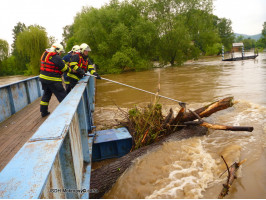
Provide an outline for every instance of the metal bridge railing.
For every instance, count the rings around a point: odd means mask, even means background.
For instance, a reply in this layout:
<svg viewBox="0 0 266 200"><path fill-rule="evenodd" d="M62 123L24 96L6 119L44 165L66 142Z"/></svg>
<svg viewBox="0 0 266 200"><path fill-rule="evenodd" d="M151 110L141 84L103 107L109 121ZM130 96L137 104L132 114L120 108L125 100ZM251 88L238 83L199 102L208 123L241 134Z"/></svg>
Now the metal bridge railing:
<svg viewBox="0 0 266 200"><path fill-rule="evenodd" d="M0 86L0 122L4 121L6 119L17 112L22 109L26 106L34 101L42 95L41 86L38 75L34 77L30 78L10 84L2 86Z"/></svg>
<svg viewBox="0 0 266 200"><path fill-rule="evenodd" d="M92 113L94 109L95 81L92 77L87 77L82 78L79 83L59 105L40 127L32 137L20 150L0 173L0 198L8 199L57 198L89 198L90 185L91 159L91 154L92 138L88 138L88 132L92 131L93 123Z"/></svg>

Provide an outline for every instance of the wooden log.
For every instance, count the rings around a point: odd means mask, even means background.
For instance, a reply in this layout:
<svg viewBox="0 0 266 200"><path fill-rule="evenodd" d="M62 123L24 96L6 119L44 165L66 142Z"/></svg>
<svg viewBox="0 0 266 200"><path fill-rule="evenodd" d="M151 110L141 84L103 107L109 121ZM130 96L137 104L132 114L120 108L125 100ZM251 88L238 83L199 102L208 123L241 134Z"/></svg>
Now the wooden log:
<svg viewBox="0 0 266 200"><path fill-rule="evenodd" d="M185 109L186 111L185 107L181 107L181 108L178 113L176 117L172 120L169 122L171 126L171 128L173 132L177 130L179 130L178 127L181 128L178 126L176 126L180 124L180 121L183 117L185 113Z"/></svg>
<svg viewBox="0 0 266 200"><path fill-rule="evenodd" d="M222 99L212 103L208 105L198 109L193 112L197 113L201 118L206 117L207 117L216 112L227 108L232 106L233 104L233 97L228 97L223 99ZM182 119L181 118L181 122L192 121L198 118L192 113L185 113Z"/></svg>
<svg viewBox="0 0 266 200"><path fill-rule="evenodd" d="M184 122L185 125L198 125L208 128L217 130L234 131L246 131L251 132L255 129L253 127L245 126L232 126L222 125L212 124L205 121L204 122L198 121L192 121L188 122Z"/></svg>
<svg viewBox="0 0 266 200"><path fill-rule="evenodd" d="M217 130L234 131L246 131L251 132L255 129L253 127L241 126L230 126L222 125L212 124L207 122L203 120L202 119L196 112L189 110L199 121L196 121L184 122L185 125L199 125L208 128Z"/></svg>
<svg viewBox="0 0 266 200"><path fill-rule="evenodd" d="M172 108L171 108L168 114L165 118L164 122L163 123L163 127L162 125L163 129L165 129L169 131L170 127L170 124L172 120L173 116L173 112Z"/></svg>
<svg viewBox="0 0 266 200"><path fill-rule="evenodd" d="M207 122L204 122L199 125L202 126L213 129L218 130L233 131L246 131L251 132L255 129L253 127L245 126L229 126L223 125L211 124Z"/></svg>
<svg viewBox="0 0 266 200"><path fill-rule="evenodd" d="M247 160L240 161L242 162L236 163L237 162L233 163L229 168L224 158L222 157L224 156L221 156L225 163L227 168L228 174L227 180L226 184L223 184L223 188L221 192L218 197L220 199L224 198L227 194L228 195L229 190L233 183L236 178L237 178L236 173L239 168L241 164L242 164Z"/></svg>
<svg viewBox="0 0 266 200"><path fill-rule="evenodd" d="M171 123L172 124L176 124L180 121L182 121L180 120L184 117L185 113L185 109L183 106L179 111L177 115Z"/></svg>
<svg viewBox="0 0 266 200"><path fill-rule="evenodd" d="M90 193L90 198L94 199L101 198L106 192L110 190L119 177L124 173L127 168L131 166L133 161L137 158L145 154L149 151L153 150L161 146L165 142L171 140L179 140L188 138L193 137L205 135L207 132L207 128L198 126L196 127L192 127L188 126L181 130L171 134L162 138L157 142L152 144L133 151L126 155L109 164L102 167L98 169L93 170L91 174L91 183L90 187L92 191L97 191L97 193Z"/></svg>

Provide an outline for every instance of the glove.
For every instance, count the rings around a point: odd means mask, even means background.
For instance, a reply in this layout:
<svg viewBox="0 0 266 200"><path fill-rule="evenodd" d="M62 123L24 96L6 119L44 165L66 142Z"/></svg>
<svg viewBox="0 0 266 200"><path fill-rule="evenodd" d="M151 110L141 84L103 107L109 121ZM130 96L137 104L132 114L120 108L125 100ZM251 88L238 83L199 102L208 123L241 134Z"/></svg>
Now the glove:
<svg viewBox="0 0 266 200"><path fill-rule="evenodd" d="M101 79L100 75L96 72L94 72L93 75L96 76L96 79Z"/></svg>

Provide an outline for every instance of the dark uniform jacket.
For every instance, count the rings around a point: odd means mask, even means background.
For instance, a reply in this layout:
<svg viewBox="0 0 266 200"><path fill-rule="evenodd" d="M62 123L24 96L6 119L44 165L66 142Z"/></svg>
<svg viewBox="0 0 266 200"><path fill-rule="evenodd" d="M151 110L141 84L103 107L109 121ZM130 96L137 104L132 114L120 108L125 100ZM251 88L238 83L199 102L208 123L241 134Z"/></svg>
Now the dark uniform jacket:
<svg viewBox="0 0 266 200"><path fill-rule="evenodd" d="M68 77L78 80L80 80L85 74L88 70L92 75L95 71L92 62L86 57L79 53L77 53L73 55L70 60L70 68L76 71L78 73L71 72L67 73Z"/></svg>
<svg viewBox="0 0 266 200"><path fill-rule="evenodd" d="M68 72L72 70L66 65L65 64L60 56L56 53L52 52L46 52L48 51L44 52L41 58L40 78L41 80L42 81L48 82L53 81L62 81L61 76L63 72L67 71Z"/></svg>

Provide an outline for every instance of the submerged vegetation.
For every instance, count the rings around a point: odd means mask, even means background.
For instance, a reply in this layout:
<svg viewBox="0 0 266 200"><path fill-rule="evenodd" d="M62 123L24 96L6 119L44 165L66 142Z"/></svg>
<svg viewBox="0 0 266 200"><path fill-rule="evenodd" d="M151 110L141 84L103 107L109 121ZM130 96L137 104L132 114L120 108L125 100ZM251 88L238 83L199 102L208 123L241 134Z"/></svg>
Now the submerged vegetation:
<svg viewBox="0 0 266 200"><path fill-rule="evenodd" d="M156 100L153 104L151 103L146 106L141 108L137 107L133 108L127 112L123 111L126 117L124 121L120 122L122 126L126 126L131 134L133 139L133 144L132 151L148 145L158 141L164 137L168 135L173 133L178 134L178 131L185 127L198 126L202 126L210 129L228 131L247 131L251 132L255 129L253 127L245 126L231 126L215 124L212 124L201 118L209 117L212 114L218 111L226 109L233 106L233 97L227 97L223 99L213 102L210 104L197 109L193 111L186 108L186 103L180 103L179 106L181 107L177 114L175 115L172 108L169 111L165 117L162 113L162 105L158 103L157 96Z"/></svg>
<svg viewBox="0 0 266 200"><path fill-rule="evenodd" d="M110 3L98 9L91 7L85 7L75 16L73 24L67 25L63 28L63 39L62 43L65 47L67 53L75 44L88 43L93 51L89 55L96 65L97 63L99 73L120 73L126 71L138 71L148 69L152 67L154 61L158 61L163 64L179 65L189 59L196 59L202 55L217 55L221 53L222 45L225 46L225 51L229 51L234 40L234 33L233 33L230 19L223 18L219 18L213 14L213 0L188 0L174 1L168 0L164 1L158 0L139 0L125 1L111 0ZM0 40L0 75L23 74L38 74L39 70L39 60L41 53L55 41L55 37L48 37L45 28L38 25L32 25L27 27L24 23L19 22L13 29L13 41L11 54L9 54L8 43L4 40ZM262 48L266 48L266 26L264 22L262 33L262 38L256 43L248 39L243 39L246 49L255 47Z"/></svg>
<svg viewBox="0 0 266 200"><path fill-rule="evenodd" d="M163 126L164 122L164 118L162 114L162 108L161 104L155 103L157 104L149 104L147 107L141 108L136 107L129 110L127 126L130 130L134 142L133 147L133 149L137 149L143 146L149 145L165 134L166 128L165 130Z"/></svg>

